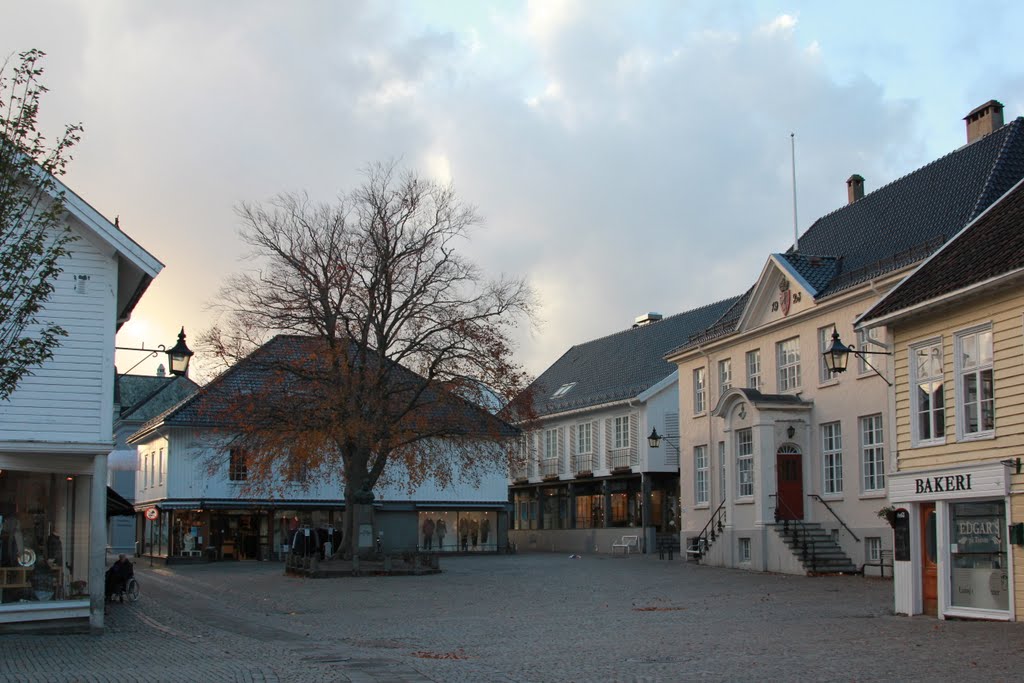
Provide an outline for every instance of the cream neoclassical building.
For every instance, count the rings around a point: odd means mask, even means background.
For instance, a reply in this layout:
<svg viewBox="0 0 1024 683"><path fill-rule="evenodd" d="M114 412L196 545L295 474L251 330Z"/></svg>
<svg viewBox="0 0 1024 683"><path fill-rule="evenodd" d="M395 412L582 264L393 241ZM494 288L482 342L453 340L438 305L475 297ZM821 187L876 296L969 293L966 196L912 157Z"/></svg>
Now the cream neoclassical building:
<svg viewBox="0 0 1024 683"><path fill-rule="evenodd" d="M883 354L893 347L885 325L854 335L854 321L914 268L1009 189L1024 172L1024 118L1002 126L1002 106L993 101L969 114L967 145L867 195L857 175L848 180L849 204L815 221L789 252L771 255L753 287L712 327L687 341L666 356L679 367L681 467L681 538L693 555L710 564L789 573L856 571L886 559L892 546L892 531L878 511L888 506L893 458L893 413L886 388L893 372L887 355L867 355L852 360L845 375L829 374L822 355L836 333L849 344Z"/></svg>

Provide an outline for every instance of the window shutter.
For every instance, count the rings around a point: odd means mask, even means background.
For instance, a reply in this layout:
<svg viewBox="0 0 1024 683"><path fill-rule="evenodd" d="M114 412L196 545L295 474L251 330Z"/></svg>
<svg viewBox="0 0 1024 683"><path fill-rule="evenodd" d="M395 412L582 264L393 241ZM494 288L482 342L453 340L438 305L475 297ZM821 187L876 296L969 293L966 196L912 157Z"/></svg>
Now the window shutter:
<svg viewBox="0 0 1024 683"><path fill-rule="evenodd" d="M612 419L606 418L604 419L605 431L605 443L604 441L605 465L606 469L610 470L612 469L611 456L611 447L613 443L612 438Z"/></svg>
<svg viewBox="0 0 1024 683"><path fill-rule="evenodd" d="M557 454L558 462L557 467L560 474L564 471L564 462L565 450L564 437L565 431L564 427L559 427L557 430Z"/></svg>
<svg viewBox="0 0 1024 683"><path fill-rule="evenodd" d="M575 472L576 470L576 434L577 428L575 424L573 424L568 426L569 434L568 439L569 463L570 471Z"/></svg>
<svg viewBox="0 0 1024 683"><path fill-rule="evenodd" d="M630 424L630 464L633 466L639 466L639 450L638 446L639 428L639 417L637 413L631 413L629 418Z"/></svg>

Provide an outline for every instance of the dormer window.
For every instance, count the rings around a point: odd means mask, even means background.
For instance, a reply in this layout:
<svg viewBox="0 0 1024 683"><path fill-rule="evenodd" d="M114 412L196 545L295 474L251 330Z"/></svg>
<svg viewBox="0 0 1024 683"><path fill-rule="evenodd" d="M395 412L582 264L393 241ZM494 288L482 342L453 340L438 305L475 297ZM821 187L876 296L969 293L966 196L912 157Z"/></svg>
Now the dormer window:
<svg viewBox="0 0 1024 683"><path fill-rule="evenodd" d="M571 383L563 384L552 396L551 398L558 398L564 396L576 386L576 381Z"/></svg>

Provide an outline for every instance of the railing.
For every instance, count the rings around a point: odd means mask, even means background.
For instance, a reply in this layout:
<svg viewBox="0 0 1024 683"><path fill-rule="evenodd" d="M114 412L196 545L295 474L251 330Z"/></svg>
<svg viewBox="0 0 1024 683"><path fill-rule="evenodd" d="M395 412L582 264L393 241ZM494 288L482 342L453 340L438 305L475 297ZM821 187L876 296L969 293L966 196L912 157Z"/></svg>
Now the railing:
<svg viewBox="0 0 1024 683"><path fill-rule="evenodd" d="M609 452L609 461L611 469L626 468L640 464L638 454L634 454L631 449L620 449Z"/></svg>
<svg viewBox="0 0 1024 683"><path fill-rule="evenodd" d="M783 525L783 531L785 535L790 535L795 546L800 548L803 561L807 563L810 554L810 563L813 570L817 569L816 556L816 544L812 542L808 543L809 532L803 520L798 518L788 505L775 494L770 495L776 498L775 517L776 524L781 521ZM792 519L782 519L782 507ZM790 522L794 523L790 531Z"/></svg>
<svg viewBox="0 0 1024 683"><path fill-rule="evenodd" d="M841 525L848 531L855 541L860 542L861 540L837 514L826 501L821 498L819 494L808 494L813 498L822 503Z"/></svg>
<svg viewBox="0 0 1024 683"><path fill-rule="evenodd" d="M579 474L585 472L593 472L596 467L596 459L592 454L572 455L572 470L573 474Z"/></svg>
<svg viewBox="0 0 1024 683"><path fill-rule="evenodd" d="M720 533L724 530L724 526L727 520L727 515L725 507L724 499L712 514L705 526L691 544L687 551L689 555L693 555L699 560L707 551Z"/></svg>
<svg viewBox="0 0 1024 683"><path fill-rule="evenodd" d="M540 464L541 472L541 476L545 477L550 476L556 476L562 473L562 463L561 459L556 458L554 459L550 459L542 460Z"/></svg>

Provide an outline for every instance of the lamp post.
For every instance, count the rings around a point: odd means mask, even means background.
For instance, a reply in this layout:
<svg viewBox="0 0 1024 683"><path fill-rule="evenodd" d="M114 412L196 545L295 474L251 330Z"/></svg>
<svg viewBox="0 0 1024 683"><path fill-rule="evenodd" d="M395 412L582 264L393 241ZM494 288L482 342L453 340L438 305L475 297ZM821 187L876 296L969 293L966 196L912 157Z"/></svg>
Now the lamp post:
<svg viewBox="0 0 1024 683"><path fill-rule="evenodd" d="M165 353L168 358L168 369L171 374L177 376L187 376L189 363L194 352L190 350L185 341L186 336L183 326L179 332L177 343L170 349L166 349L162 343L156 349L129 347L115 347L115 350L143 352L147 355L121 375L127 374L148 359L157 357L161 353Z"/></svg>
<svg viewBox="0 0 1024 683"><path fill-rule="evenodd" d="M866 365L880 377L891 387L892 383L879 372L866 358L866 354L879 355L892 355L892 352L858 350L853 347L847 346L842 342L835 326L833 326L832 343L823 353L824 361L829 374L839 374L846 371L849 359L851 354L863 360Z"/></svg>

